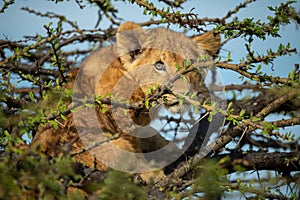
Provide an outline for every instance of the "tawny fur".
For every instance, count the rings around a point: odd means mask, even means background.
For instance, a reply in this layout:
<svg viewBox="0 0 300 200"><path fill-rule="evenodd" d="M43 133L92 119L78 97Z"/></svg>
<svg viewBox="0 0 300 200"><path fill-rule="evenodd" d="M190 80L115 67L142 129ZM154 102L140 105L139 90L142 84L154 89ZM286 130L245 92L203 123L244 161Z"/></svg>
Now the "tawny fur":
<svg viewBox="0 0 300 200"><path fill-rule="evenodd" d="M220 43L220 36L214 36L211 31L202 35L189 38L180 33L175 32L162 28L144 30L139 25L132 22L127 22L119 27L118 33L134 30L134 34L130 34L128 37L121 34L117 34L117 41L114 45L100 49L91 54L81 65L81 68L77 75L77 70L70 75L73 78L78 75L75 86L79 94L86 95L90 95L94 94L104 96L111 93L119 79L125 75L130 78L130 71L138 71L140 66L144 65L148 65L153 67L156 62L163 62L168 68L171 74L176 72L178 64L183 66L185 59L206 55L206 51L209 55L209 59L219 51ZM52 156L56 156L63 151L60 147L67 144L71 144L71 153L81 152L75 156L76 160L90 167L95 167L100 170L107 170L107 166L97 160L88 152L83 152L84 146L78 136L72 114L69 114L66 119L56 131L49 123L40 127L31 144L40 143L42 151ZM169 143L162 136L158 135L142 140L127 134L125 130L120 129L116 124L112 123L113 118L110 106L106 105L108 112L102 113L98 108L98 122L103 130L103 134L120 135L118 139L113 140L112 143L122 149L132 152L138 152L156 150L164 146ZM130 111L129 115L135 123L144 126L150 123L150 119L148 114ZM195 72L186 75L187 79L192 86L193 90L197 90L203 79ZM142 86L135 91L131 98L132 103L139 102L145 98L145 92L149 86ZM107 152L104 146L103 151L103 157L107 156L113 160L122 160L119 155L112 152ZM149 70L146 79L155 81L158 76L155 71ZM147 181L150 179L146 173L140 176ZM142 77L134 76L135 81L139 81L139 78L145 79L144 73ZM136 52L130 53L137 47L141 48L141 52ZM186 90L186 88L179 83L179 90ZM98 76L102 68L106 68L101 73L101 77ZM166 80L171 77L158 77ZM150 172L149 176L154 176ZM127 126L124 123L122 127Z"/></svg>

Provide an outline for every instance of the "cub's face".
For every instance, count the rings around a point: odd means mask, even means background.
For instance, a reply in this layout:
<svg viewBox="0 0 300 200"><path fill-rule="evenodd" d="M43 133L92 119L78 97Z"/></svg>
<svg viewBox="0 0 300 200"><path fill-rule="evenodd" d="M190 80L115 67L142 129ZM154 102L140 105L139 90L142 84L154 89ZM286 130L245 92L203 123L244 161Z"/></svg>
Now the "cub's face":
<svg viewBox="0 0 300 200"><path fill-rule="evenodd" d="M119 29L117 36L117 46L116 44L117 53L124 67L124 78L121 78L116 85L117 90L125 90L117 85L126 86L127 99L140 87L144 93L149 93L149 90L159 86L168 90L164 94L164 99L163 103L167 106L169 111L177 112L178 99L175 96L182 95L188 95L200 88L203 84L206 68L213 65L212 58L201 45L202 40L196 37L192 39L182 34L164 28L160 28L144 30L136 24L129 22L122 25Z"/></svg>
<svg viewBox="0 0 300 200"><path fill-rule="evenodd" d="M212 56L219 50L220 40L211 33L191 38L179 33L163 28L158 28L145 30L135 23L127 22L119 27L116 37L116 44L103 48L95 52L84 61L76 81L76 98L83 98L83 101L94 100L94 95L104 97L109 93L112 101L105 103L98 103L105 108L106 112L86 106L73 114L75 123L82 142L89 147L99 141L103 143L97 150L97 158L110 167L127 171L132 171L125 163L133 163L135 167L139 164L136 153L155 150L148 158L162 158L161 163L167 164L173 162L181 155L182 151L174 152L174 145L162 138L157 132L163 129L163 125L154 130L151 125L158 113L156 107L152 107L149 111L143 107L135 106L138 101L146 104L148 99L154 99L152 103L158 103L166 106L170 112L179 112L180 101L177 97L181 95L188 95L202 88L206 69L213 65ZM104 145L103 141L107 141L107 135L117 135L123 136ZM149 167L145 169L146 165L138 166L145 171L153 170L149 162ZM117 162L113 155L114 154L123 159ZM163 151L155 151L164 146ZM148 95L154 98L145 99ZM160 121L166 121L165 117Z"/></svg>

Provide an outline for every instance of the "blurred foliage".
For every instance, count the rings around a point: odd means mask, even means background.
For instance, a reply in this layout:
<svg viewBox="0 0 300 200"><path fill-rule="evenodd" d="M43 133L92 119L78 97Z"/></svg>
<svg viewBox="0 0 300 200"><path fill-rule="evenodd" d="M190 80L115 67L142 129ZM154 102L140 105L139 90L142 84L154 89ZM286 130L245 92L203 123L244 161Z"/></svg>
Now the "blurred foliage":
<svg viewBox="0 0 300 200"><path fill-rule="evenodd" d="M10 143L1 154L1 158L0 169L1 169L0 194L0 199L22 199L26 198L31 199L63 199L67 197L65 190L71 181L70 177L75 177L80 180L80 176L75 174L72 168L73 159L69 156L65 156L51 159L43 154L38 154L35 148L27 149L19 148L25 144L15 142L15 141L7 141Z"/></svg>
<svg viewBox="0 0 300 200"><path fill-rule="evenodd" d="M147 192L145 186L138 186L133 182L132 177L128 174L124 172L114 170L109 172L108 176L104 181L104 183L100 185L101 190L99 192L99 196L98 194L99 199L131 199L129 200L136 199L147 199Z"/></svg>

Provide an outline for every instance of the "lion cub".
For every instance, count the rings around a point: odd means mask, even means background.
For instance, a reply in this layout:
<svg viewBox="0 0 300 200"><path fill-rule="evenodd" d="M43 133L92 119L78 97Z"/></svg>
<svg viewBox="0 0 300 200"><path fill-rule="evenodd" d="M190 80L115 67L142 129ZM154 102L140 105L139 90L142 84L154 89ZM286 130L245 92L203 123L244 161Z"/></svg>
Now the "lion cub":
<svg viewBox="0 0 300 200"><path fill-rule="evenodd" d="M205 76L205 68L213 65L212 56L217 53L220 47L220 37L215 35L211 32L190 38L182 34L164 28L142 29L138 24L131 22L126 22L119 27L116 36L116 43L112 45L98 50L91 54L81 65L74 84L73 104L79 109L68 115L59 129L54 129L48 124L39 128L38 132L31 143L41 143L42 151L52 156L59 154L62 146L66 144L71 145L71 153L75 156L76 160L86 165L105 171L109 168L113 168L132 173L140 173L143 180L147 182L153 182L163 177L162 168L176 160L183 152L174 144L163 137L150 124L152 120L158 120L159 105L175 113L178 108L179 102L176 96L196 92L203 84L203 76ZM157 106L138 107L147 103L147 97L152 97L152 104ZM78 106L78 104L84 105L88 102L95 102L95 98L97 103L93 106Z"/></svg>

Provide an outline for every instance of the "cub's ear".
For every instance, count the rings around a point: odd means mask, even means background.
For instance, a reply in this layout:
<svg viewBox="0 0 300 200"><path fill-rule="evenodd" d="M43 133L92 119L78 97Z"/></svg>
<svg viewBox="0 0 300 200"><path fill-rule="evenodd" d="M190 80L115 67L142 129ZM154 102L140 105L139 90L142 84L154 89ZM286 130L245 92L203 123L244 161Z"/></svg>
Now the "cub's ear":
<svg viewBox="0 0 300 200"><path fill-rule="evenodd" d="M118 29L117 34L117 43L116 41L117 49L117 53L125 67L133 62L140 51L141 47L140 41L139 40L144 31L141 26L133 22L125 22L125 23L121 25Z"/></svg>
<svg viewBox="0 0 300 200"><path fill-rule="evenodd" d="M142 27L140 25L133 22L126 22L121 25L120 26L117 31L118 33L131 30L136 29L142 29Z"/></svg>
<svg viewBox="0 0 300 200"><path fill-rule="evenodd" d="M214 31L210 31L198 36L193 37L192 39L196 42L197 42L199 46L205 50L210 56L216 56L220 49L220 45L221 41L220 36L218 33L217 35L212 32Z"/></svg>

